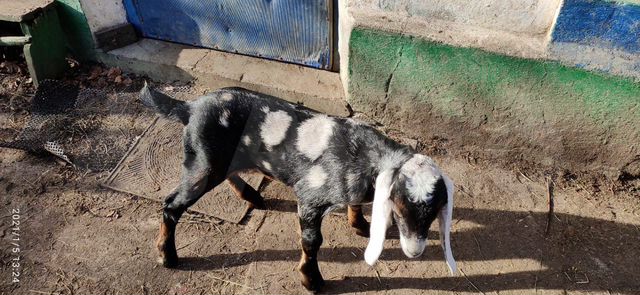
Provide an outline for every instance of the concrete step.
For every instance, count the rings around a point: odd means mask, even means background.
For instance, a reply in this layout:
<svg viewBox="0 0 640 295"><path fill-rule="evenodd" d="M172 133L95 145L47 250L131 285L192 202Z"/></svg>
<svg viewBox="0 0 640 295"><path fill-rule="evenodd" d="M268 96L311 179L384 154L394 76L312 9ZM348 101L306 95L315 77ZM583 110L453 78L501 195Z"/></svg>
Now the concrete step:
<svg viewBox="0 0 640 295"><path fill-rule="evenodd" d="M329 114L339 116L350 116L350 109L345 99L343 87L338 73L331 72L280 62L167 42L149 39L142 39L136 43L98 55L99 60L108 65L118 67L135 73L147 75L152 79L166 82L177 81L195 81L196 85L213 89L232 86L237 86L279 97L288 101L302 104L310 108Z"/></svg>

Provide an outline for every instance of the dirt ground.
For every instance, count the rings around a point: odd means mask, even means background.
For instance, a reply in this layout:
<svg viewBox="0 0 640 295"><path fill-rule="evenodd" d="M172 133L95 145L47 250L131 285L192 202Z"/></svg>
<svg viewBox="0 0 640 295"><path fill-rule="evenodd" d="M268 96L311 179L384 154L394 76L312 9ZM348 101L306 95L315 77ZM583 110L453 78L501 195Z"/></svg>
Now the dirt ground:
<svg viewBox="0 0 640 295"><path fill-rule="evenodd" d="M428 249L421 258L408 260L399 247L397 230L391 230L379 263L371 268L364 262L363 252L368 240L359 236L348 225L343 211L327 216L323 224L324 243L319 255L320 267L327 284L323 293L485 294L640 294L640 186L637 179L610 180L594 175L574 175L570 173L495 167L446 149L435 141L418 143L419 149L432 156L456 183L452 247L460 270L457 276L449 276L439 243L437 225L433 224ZM49 157L32 155L18 150L0 149L0 236L2 240L0 294L298 294L306 292L300 284L296 268L300 253L295 197L290 189L276 182L264 185L261 191L267 202L268 211L252 211L241 224L233 224L202 215L188 214L182 219L177 232L177 245L181 263L179 269L165 269L157 264L154 244L161 214L160 203L100 188L99 183L109 172L76 170ZM0 127L6 140L25 123L33 88L24 74L0 65ZM86 86L119 88L136 86L139 78L119 73L109 76L108 69L82 67L68 76ZM138 131L141 119L152 115L134 101L129 101L131 108L120 128ZM553 185L554 213L549 215L547 178ZM20 248L20 267L12 267L15 257L14 248ZM19 283L11 283L16 271L20 272ZM19 230L12 225L13 218L20 221Z"/></svg>

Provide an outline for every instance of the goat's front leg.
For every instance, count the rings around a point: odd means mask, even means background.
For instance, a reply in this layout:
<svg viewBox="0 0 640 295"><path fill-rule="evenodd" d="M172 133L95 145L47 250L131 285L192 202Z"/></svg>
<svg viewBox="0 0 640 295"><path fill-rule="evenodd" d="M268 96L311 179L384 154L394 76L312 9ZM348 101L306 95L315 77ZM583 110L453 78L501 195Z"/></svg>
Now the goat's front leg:
<svg viewBox="0 0 640 295"><path fill-rule="evenodd" d="M176 227L182 214L202 196L223 181L222 177L217 176L208 165L203 164L203 161L198 162L192 160L184 162L192 164L185 164L181 183L165 200L163 208L163 214L160 226L159 234L156 242L156 246L159 252L159 258L158 262L167 267L171 268L177 266L178 262L178 258L175 243L175 235ZM187 153L186 158L193 157Z"/></svg>
<svg viewBox="0 0 640 295"><path fill-rule="evenodd" d="M309 208L299 207L299 219L301 230L301 238L302 254L299 266L299 270L302 276L302 285L308 290L315 292L320 291L324 285L324 281L318 267L317 254L323 240L321 232L321 224L323 216L323 210L320 208Z"/></svg>

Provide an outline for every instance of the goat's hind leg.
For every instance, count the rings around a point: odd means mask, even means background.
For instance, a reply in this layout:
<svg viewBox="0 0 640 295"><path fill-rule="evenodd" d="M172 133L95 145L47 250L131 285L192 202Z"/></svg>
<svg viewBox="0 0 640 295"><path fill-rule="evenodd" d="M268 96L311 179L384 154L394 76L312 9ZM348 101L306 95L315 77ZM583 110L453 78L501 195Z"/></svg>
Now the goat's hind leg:
<svg viewBox="0 0 640 295"><path fill-rule="evenodd" d="M162 220L159 233L156 244L159 254L159 263L169 268L177 266L178 262L177 251L175 245L175 230L181 215L203 195L210 190L222 182L224 178L218 177L216 175L208 165L198 164L189 166L185 165L180 185L166 198L164 203Z"/></svg>
<svg viewBox="0 0 640 295"><path fill-rule="evenodd" d="M233 175L228 178L229 183L231 187L238 197L250 203L252 208L259 209L267 209L263 198L258 191L257 191L243 180L242 178L237 175Z"/></svg>

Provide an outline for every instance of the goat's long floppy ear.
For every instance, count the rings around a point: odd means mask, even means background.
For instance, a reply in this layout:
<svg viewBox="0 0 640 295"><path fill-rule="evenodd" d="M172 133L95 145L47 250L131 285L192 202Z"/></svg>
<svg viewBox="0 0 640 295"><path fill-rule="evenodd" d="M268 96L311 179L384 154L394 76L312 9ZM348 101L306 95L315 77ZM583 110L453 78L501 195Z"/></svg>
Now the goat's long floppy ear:
<svg viewBox="0 0 640 295"><path fill-rule="evenodd" d="M443 173L442 177L445 183L447 191L447 201L446 205L442 208L438 214L439 227L440 231L440 239L441 243L444 253L446 262L452 275L455 275L457 272L457 265L452 253L450 239L450 234L452 222L453 204L454 185L451 179L450 179L445 175Z"/></svg>
<svg viewBox="0 0 640 295"><path fill-rule="evenodd" d="M370 229L370 237L368 245L365 251L365 260L369 265L373 265L378 259L383 249L387 227L391 220L391 213L393 204L390 198L393 181L394 170L385 170L380 173L376 179L375 193L372 208L372 213Z"/></svg>

